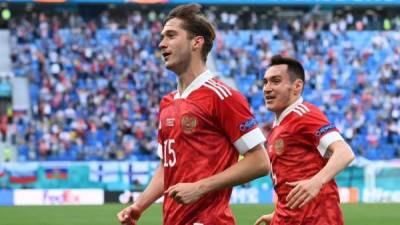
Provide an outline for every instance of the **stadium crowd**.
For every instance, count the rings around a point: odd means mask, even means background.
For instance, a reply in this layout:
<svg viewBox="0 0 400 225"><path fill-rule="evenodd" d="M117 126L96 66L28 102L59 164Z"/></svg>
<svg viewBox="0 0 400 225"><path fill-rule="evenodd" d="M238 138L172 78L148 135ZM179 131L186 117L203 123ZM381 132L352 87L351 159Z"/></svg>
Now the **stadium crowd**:
<svg viewBox="0 0 400 225"><path fill-rule="evenodd" d="M118 19L106 11L94 18L84 18L78 14L66 12L56 15L41 13L30 13L10 22L12 59L15 76L26 76L29 80L31 112L13 119L15 142L18 147L19 161L34 160L95 160L156 159L158 103L163 95L176 88L175 76L164 68L158 48L159 34L165 14L154 11L146 12L136 11ZM209 10L208 17L215 18L219 31L213 54L217 69L221 76L234 78L240 91L245 94L251 104L257 120L268 131L272 120L263 103L262 77L272 55L279 54L294 56L302 61L306 69L308 82L305 91L305 99L319 105L341 131L358 155L371 159L388 159L400 156L400 34L392 30L400 30L400 17L386 18L347 14L332 17L325 21L319 20L315 11L291 20L271 20L267 23L263 22L266 15L251 13L249 20L240 20L240 15Z"/></svg>

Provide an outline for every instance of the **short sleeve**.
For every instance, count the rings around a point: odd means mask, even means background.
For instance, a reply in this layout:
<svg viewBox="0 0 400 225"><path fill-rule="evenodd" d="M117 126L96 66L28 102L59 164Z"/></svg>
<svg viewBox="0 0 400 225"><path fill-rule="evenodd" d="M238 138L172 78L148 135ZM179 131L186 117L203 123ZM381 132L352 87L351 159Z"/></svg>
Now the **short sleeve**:
<svg viewBox="0 0 400 225"><path fill-rule="evenodd" d="M217 120L223 130L239 152L241 154L243 154L257 145L266 141L265 137L258 125L256 120L250 111L249 105L244 97L238 92L229 88L224 86L224 89L227 95L222 98L220 96L216 96L214 100L215 102L215 111Z"/></svg>
<svg viewBox="0 0 400 225"><path fill-rule="evenodd" d="M313 146L318 150L321 156L326 156L329 145L336 141L343 140L343 138L334 124L329 122L325 115L321 112L316 110L305 114L302 119L301 132L305 138L309 138L312 142Z"/></svg>

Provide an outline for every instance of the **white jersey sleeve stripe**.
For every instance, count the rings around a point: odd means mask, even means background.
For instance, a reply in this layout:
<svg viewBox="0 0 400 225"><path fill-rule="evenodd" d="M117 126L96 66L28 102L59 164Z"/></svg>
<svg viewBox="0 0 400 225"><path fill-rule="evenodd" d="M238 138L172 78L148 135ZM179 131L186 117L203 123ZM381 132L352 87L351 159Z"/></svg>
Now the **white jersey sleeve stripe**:
<svg viewBox="0 0 400 225"><path fill-rule="evenodd" d="M158 144L157 149L157 154L161 160L162 158L163 160L162 146L159 142Z"/></svg>
<svg viewBox="0 0 400 225"><path fill-rule="evenodd" d="M298 106L294 109L297 110L304 114L306 113L306 110Z"/></svg>
<svg viewBox="0 0 400 225"><path fill-rule="evenodd" d="M336 131L332 131L334 132L330 132L322 137L320 140L318 147L317 146L319 153L320 151L321 156L323 156L325 155L328 148L330 144L331 144L336 141L343 140L344 140L342 136Z"/></svg>
<svg viewBox="0 0 400 225"><path fill-rule="evenodd" d="M213 85L214 87L221 91L222 94L226 97L228 97L228 95L224 90L224 89L216 85Z"/></svg>
<svg viewBox="0 0 400 225"><path fill-rule="evenodd" d="M296 109L292 110L300 116L304 115L302 113L301 111L300 113L300 111Z"/></svg>
<svg viewBox="0 0 400 225"><path fill-rule="evenodd" d="M300 104L297 106L302 108L307 112L311 111L310 110L307 106L303 104Z"/></svg>
<svg viewBox="0 0 400 225"><path fill-rule="evenodd" d="M237 140L234 143L234 145L239 152L239 153L243 155L244 154L251 149L257 145L261 143L262 145L266 140L266 139L260 128L258 128L258 127L243 135Z"/></svg>
<svg viewBox="0 0 400 225"><path fill-rule="evenodd" d="M224 89L228 94L228 95L232 95L232 94L229 89L225 86L221 84L217 83L216 84Z"/></svg>
<svg viewBox="0 0 400 225"><path fill-rule="evenodd" d="M224 89L216 85L216 84L209 81L206 82L206 83L212 86L220 91L224 96L224 97L228 97L228 95L224 90Z"/></svg>
<svg viewBox="0 0 400 225"><path fill-rule="evenodd" d="M220 87L224 89L230 97L231 94L232 96L232 94L229 89L225 86L221 84L216 82L213 80L208 80L215 85Z"/></svg>
<svg viewBox="0 0 400 225"><path fill-rule="evenodd" d="M221 95L221 94L217 89L210 85L205 83L204 86L208 87L209 88L215 92L219 97L222 101L224 98L225 97Z"/></svg>

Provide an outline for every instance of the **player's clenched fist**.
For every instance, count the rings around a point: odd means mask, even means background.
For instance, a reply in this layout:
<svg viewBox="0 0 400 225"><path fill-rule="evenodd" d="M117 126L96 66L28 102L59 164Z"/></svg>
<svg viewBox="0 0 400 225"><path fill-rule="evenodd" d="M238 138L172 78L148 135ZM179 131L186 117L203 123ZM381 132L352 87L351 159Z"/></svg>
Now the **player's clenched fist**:
<svg viewBox="0 0 400 225"><path fill-rule="evenodd" d="M204 195L205 192L199 183L200 182L195 182L197 183L179 183L169 187L164 193L165 194L166 194L173 199L178 203L183 204L189 204L194 202Z"/></svg>
<svg viewBox="0 0 400 225"><path fill-rule="evenodd" d="M119 221L122 225L136 225L139 218L141 214L141 212L137 206L133 205L132 205L128 207L127 207L119 212L117 215L117 217Z"/></svg>

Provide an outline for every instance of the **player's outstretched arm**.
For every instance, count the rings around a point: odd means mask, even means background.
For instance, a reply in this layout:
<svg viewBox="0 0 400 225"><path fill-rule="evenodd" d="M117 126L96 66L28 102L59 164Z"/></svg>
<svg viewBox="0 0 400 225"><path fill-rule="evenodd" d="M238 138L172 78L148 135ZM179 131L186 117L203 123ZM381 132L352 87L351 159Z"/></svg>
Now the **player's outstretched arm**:
<svg viewBox="0 0 400 225"><path fill-rule="evenodd" d="M117 215L119 222L124 225L135 225L139 219L141 214L145 210L154 202L163 195L164 170L164 169L161 163L160 166L156 171L151 181L145 190L133 204L120 211Z"/></svg>
<svg viewBox="0 0 400 225"><path fill-rule="evenodd" d="M197 200L206 193L248 182L249 181L267 174L270 170L270 163L269 158L263 146L259 144L245 154L243 159L234 165L222 172L207 178L198 181L194 183L179 183L168 188L165 192L168 196L173 198L176 201L182 204L188 204Z"/></svg>
<svg viewBox="0 0 400 225"><path fill-rule="evenodd" d="M263 215L257 219L257 220L254 225L264 225L262 224L269 225L271 223L274 215L274 212L269 214Z"/></svg>
<svg viewBox="0 0 400 225"><path fill-rule="evenodd" d="M311 179L293 182L289 182L288 184L294 187L288 195L286 200L288 200L287 207L292 208L300 208L313 199L319 192L322 187L333 178L341 171L345 168L353 161L355 157L353 152L348 144L344 141L337 141L331 144L330 144L327 150L333 153L324 168L313 177Z"/></svg>

